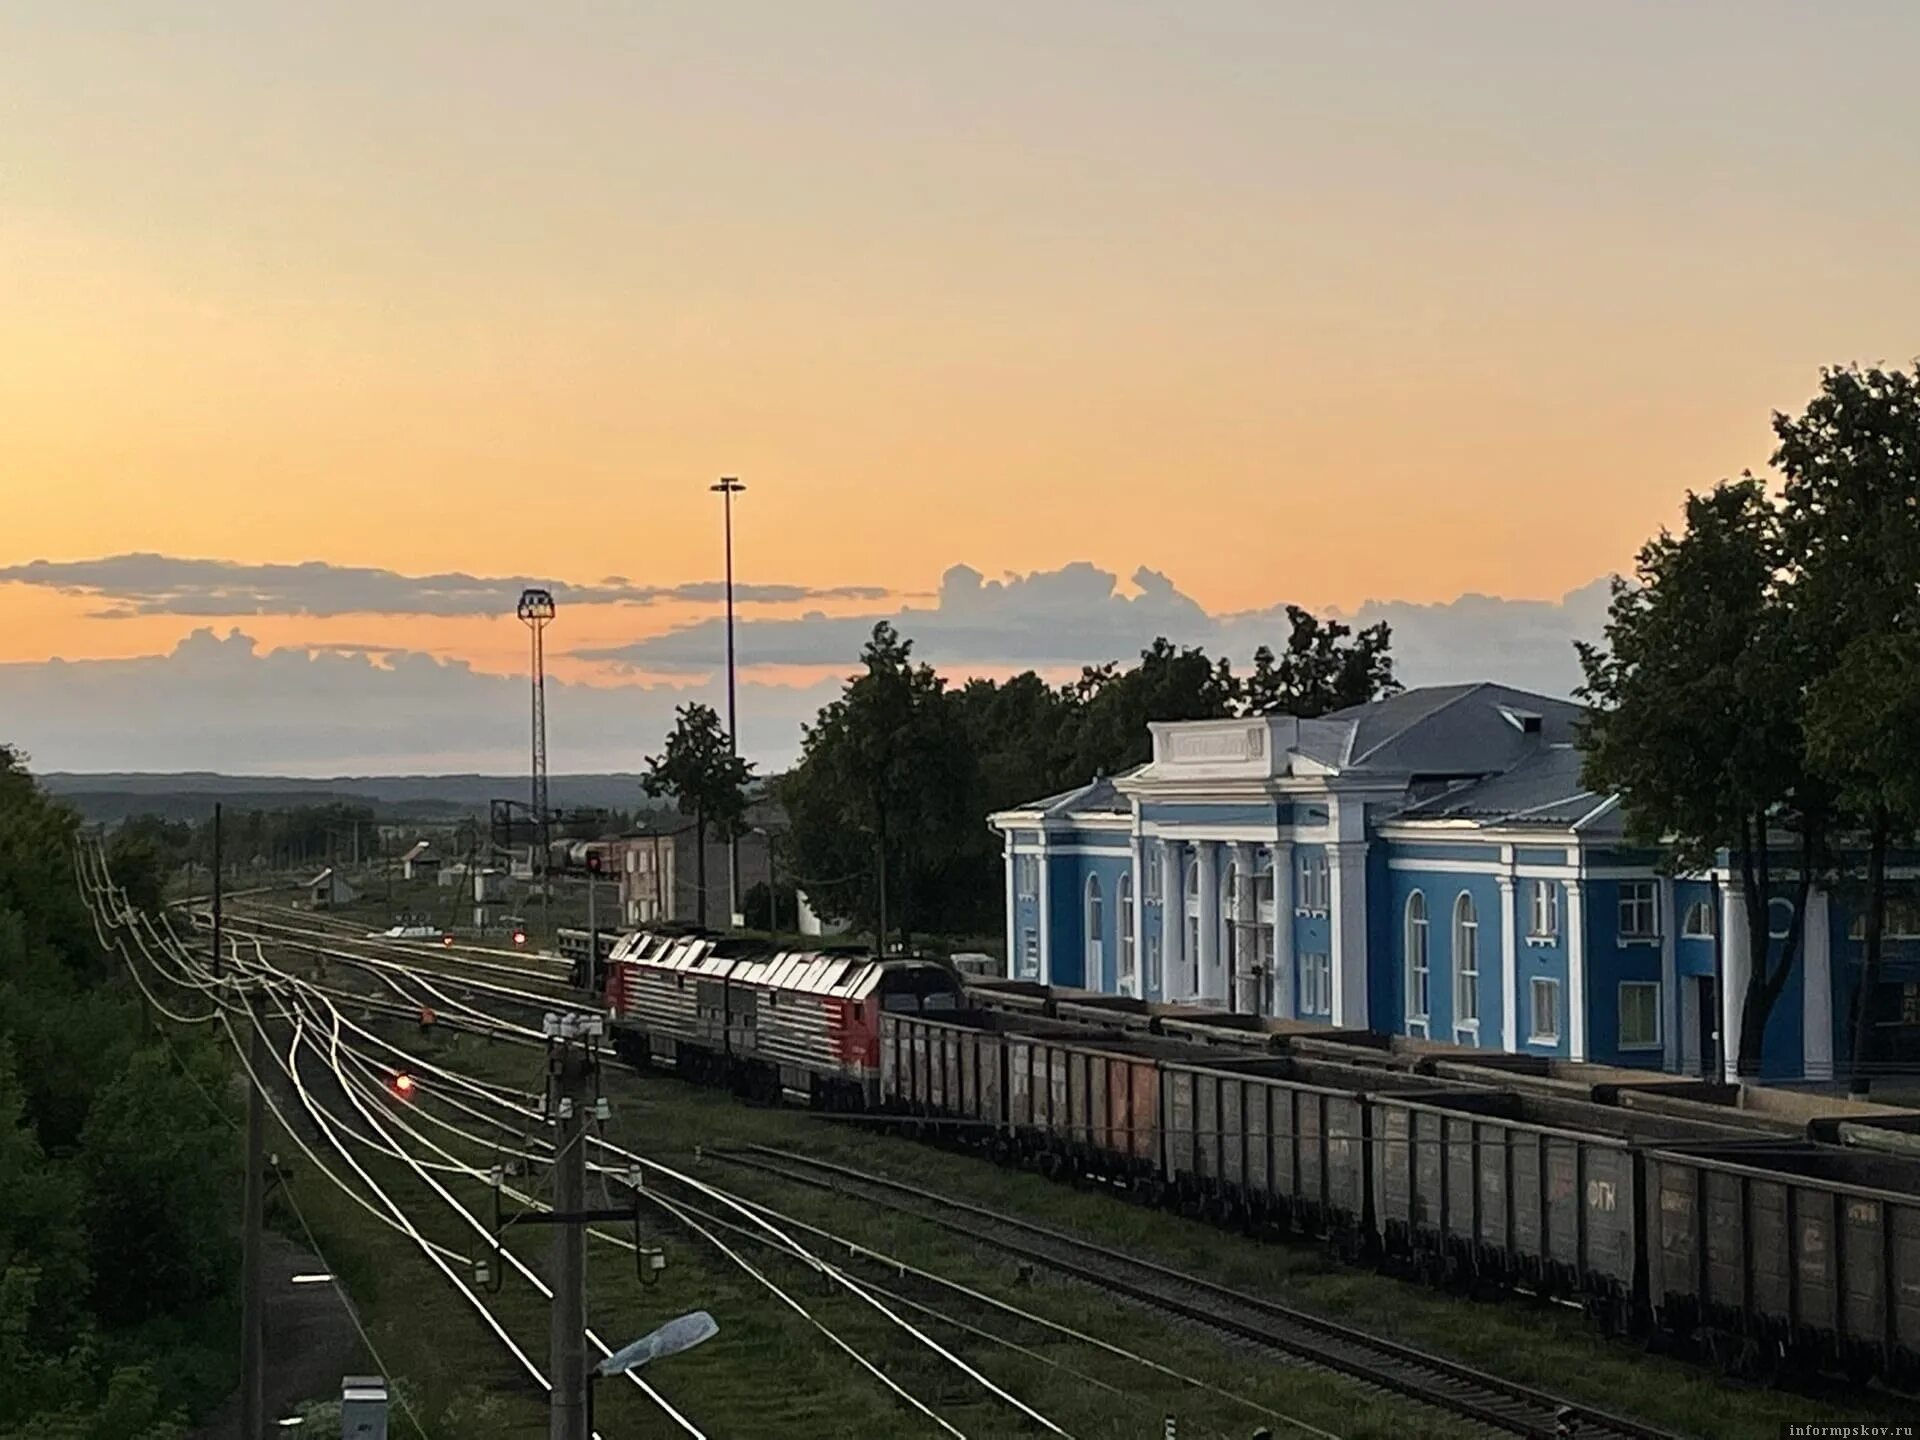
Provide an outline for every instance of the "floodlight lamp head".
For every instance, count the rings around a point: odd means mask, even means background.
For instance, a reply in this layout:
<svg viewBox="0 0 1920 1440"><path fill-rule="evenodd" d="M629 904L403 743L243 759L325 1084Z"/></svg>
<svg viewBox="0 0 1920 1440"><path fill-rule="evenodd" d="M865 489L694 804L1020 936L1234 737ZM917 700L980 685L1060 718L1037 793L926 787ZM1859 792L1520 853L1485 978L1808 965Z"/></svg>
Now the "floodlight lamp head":
<svg viewBox="0 0 1920 1440"><path fill-rule="evenodd" d="M556 610L555 601L550 591L543 588L527 588L522 591L515 611L522 621L537 627L553 620Z"/></svg>

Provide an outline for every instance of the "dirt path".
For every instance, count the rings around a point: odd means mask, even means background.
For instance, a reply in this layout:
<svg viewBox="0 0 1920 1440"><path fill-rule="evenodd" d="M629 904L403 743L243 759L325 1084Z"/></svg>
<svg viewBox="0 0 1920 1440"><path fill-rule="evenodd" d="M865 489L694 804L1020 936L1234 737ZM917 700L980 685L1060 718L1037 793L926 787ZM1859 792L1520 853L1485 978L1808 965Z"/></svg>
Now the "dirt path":
<svg viewBox="0 0 1920 1440"><path fill-rule="evenodd" d="M362 1352L351 1316L336 1289L330 1284L292 1284L292 1275L322 1272L325 1267L319 1258L282 1236L268 1233L264 1241L266 1358L265 1411L270 1434L280 1433L273 1423L303 1402L337 1398L343 1374L361 1372L371 1364ZM239 1435L239 1395L237 1390L193 1435L193 1440L260 1440Z"/></svg>

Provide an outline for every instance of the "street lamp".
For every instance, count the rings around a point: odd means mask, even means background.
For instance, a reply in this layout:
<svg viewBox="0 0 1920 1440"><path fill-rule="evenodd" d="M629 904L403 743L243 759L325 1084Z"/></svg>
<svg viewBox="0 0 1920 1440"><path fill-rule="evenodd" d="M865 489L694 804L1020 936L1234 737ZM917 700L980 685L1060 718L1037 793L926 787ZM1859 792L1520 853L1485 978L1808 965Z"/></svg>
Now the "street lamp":
<svg viewBox="0 0 1920 1440"><path fill-rule="evenodd" d="M731 507L733 496L747 488L737 478L724 477L708 488L723 495L725 548L726 639L727 667L727 721L730 756L737 753L735 657ZM730 925L738 926L740 922L739 868L737 836L730 834L728 864L729 906Z"/></svg>
<svg viewBox="0 0 1920 1440"><path fill-rule="evenodd" d="M627 1373L652 1361L692 1349L716 1335L719 1327L708 1312L696 1311L677 1317L623 1348L608 1355L587 1376L587 1426L589 1435L594 1434L594 1404L595 1384L599 1378Z"/></svg>

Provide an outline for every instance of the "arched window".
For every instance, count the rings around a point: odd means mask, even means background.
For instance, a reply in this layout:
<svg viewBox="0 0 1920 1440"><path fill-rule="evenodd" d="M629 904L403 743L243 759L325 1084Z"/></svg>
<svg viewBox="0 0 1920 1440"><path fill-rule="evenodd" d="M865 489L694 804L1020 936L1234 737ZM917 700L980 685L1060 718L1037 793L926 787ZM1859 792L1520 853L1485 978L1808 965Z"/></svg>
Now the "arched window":
<svg viewBox="0 0 1920 1440"><path fill-rule="evenodd" d="M1430 942L1427 903L1423 893L1416 889L1407 900L1405 950L1408 968L1407 989L1407 1017L1409 1033L1426 1034L1430 1007Z"/></svg>
<svg viewBox="0 0 1920 1440"><path fill-rule="evenodd" d="M1769 924L1769 937L1773 939L1784 939L1789 935L1794 914L1794 906L1792 901L1782 898L1771 899L1768 906Z"/></svg>
<svg viewBox="0 0 1920 1440"><path fill-rule="evenodd" d="M1098 875L1092 875L1087 879L1085 911L1086 966L1082 982L1090 989L1102 988L1104 981L1103 967L1104 909L1102 890Z"/></svg>
<svg viewBox="0 0 1920 1440"><path fill-rule="evenodd" d="M1243 953L1243 871L1237 862L1230 861L1221 874L1218 911L1219 923L1219 955L1230 997L1246 963Z"/></svg>
<svg viewBox="0 0 1920 1440"><path fill-rule="evenodd" d="M1477 914L1471 895L1463 890L1456 901L1453 923L1454 995L1454 1020L1456 1029L1474 1031L1478 1028L1478 1003L1479 961Z"/></svg>
<svg viewBox="0 0 1920 1440"><path fill-rule="evenodd" d="M1684 916L1682 927L1682 938L1711 939L1716 932L1712 904L1707 900L1698 900L1689 907Z"/></svg>
<svg viewBox="0 0 1920 1440"><path fill-rule="evenodd" d="M1254 875L1251 928L1249 992L1255 1008L1266 1014L1279 1014L1279 978L1275 973L1275 872L1271 852L1264 852Z"/></svg>
<svg viewBox="0 0 1920 1440"><path fill-rule="evenodd" d="M1132 873L1122 873L1117 885L1116 902L1117 908L1116 921L1118 941L1117 949L1118 957L1117 988L1121 994L1136 994L1134 912L1133 900L1134 886Z"/></svg>

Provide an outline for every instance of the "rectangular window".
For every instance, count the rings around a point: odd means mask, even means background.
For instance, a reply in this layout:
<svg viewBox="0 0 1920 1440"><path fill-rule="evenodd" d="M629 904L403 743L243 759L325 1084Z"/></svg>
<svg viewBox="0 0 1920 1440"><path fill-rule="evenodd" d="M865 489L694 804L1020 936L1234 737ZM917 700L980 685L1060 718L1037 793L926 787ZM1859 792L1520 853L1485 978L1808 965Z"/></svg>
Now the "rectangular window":
<svg viewBox="0 0 1920 1440"><path fill-rule="evenodd" d="M1040 972L1039 935L1036 929L1027 929L1022 931L1021 961L1020 978L1037 978Z"/></svg>
<svg viewBox="0 0 1920 1440"><path fill-rule="evenodd" d="M1154 850L1149 850L1143 855L1144 883L1143 899L1148 902L1159 902L1162 898L1162 863L1160 855Z"/></svg>
<svg viewBox="0 0 1920 1440"><path fill-rule="evenodd" d="M1695 939L1712 939L1715 933L1713 909L1709 901L1701 900L1693 903L1686 911L1682 926L1682 938Z"/></svg>
<svg viewBox="0 0 1920 1440"><path fill-rule="evenodd" d="M1555 1044L1559 1039L1559 981L1551 979L1535 978L1530 981L1531 997L1531 1032L1529 1038L1530 1043Z"/></svg>
<svg viewBox="0 0 1920 1440"><path fill-rule="evenodd" d="M1660 1009L1660 985L1656 982L1622 982L1619 987L1619 1047L1623 1050L1658 1048L1661 1044Z"/></svg>
<svg viewBox="0 0 1920 1440"><path fill-rule="evenodd" d="M1145 994L1150 997L1157 997L1162 993L1161 954L1160 935L1156 932L1149 932L1146 937L1145 954Z"/></svg>
<svg viewBox="0 0 1920 1440"><path fill-rule="evenodd" d="M1297 887L1296 910L1312 913L1326 913L1330 905L1330 875L1328 858L1324 851L1302 851L1297 864Z"/></svg>
<svg viewBox="0 0 1920 1440"><path fill-rule="evenodd" d="M1623 882L1620 889L1619 912L1619 936L1623 939L1653 939L1658 937L1657 887L1652 880Z"/></svg>
<svg viewBox="0 0 1920 1440"><path fill-rule="evenodd" d="M1548 939L1557 937L1559 930L1559 887L1557 881L1537 879L1531 883L1531 907L1529 933L1531 938Z"/></svg>
<svg viewBox="0 0 1920 1440"><path fill-rule="evenodd" d="M1890 896L1886 899L1883 917L1882 935L1885 940L1909 940L1920 938L1920 903L1911 898ZM1849 926L1848 939L1864 942L1866 932L1866 914L1862 911L1855 915Z"/></svg>
<svg viewBox="0 0 1920 1440"><path fill-rule="evenodd" d="M1328 952L1305 952L1300 957L1300 968L1302 992L1301 1007L1303 1013L1316 1015L1331 1014L1332 1005L1331 961Z"/></svg>

